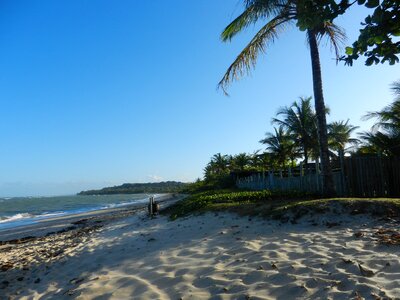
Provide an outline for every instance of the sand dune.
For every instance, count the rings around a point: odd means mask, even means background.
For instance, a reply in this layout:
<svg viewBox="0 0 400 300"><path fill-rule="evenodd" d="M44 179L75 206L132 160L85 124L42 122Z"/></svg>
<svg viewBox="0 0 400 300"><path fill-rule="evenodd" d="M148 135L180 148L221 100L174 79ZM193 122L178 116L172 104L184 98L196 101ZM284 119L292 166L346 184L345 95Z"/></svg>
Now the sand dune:
<svg viewBox="0 0 400 300"><path fill-rule="evenodd" d="M305 218L297 224L284 223L257 218L250 218L228 213L210 214L185 218L171 222L161 216L151 220L140 214L109 224L78 243L73 249L49 261L31 265L28 270L10 270L0 273L10 284L0 290L5 298L18 299L352 299L377 299L400 298L400 275L399 246L378 245L376 233L379 228L395 227L399 224L383 223L364 216L342 216L338 226L327 228L326 222L338 222L337 216L324 216L311 220Z"/></svg>

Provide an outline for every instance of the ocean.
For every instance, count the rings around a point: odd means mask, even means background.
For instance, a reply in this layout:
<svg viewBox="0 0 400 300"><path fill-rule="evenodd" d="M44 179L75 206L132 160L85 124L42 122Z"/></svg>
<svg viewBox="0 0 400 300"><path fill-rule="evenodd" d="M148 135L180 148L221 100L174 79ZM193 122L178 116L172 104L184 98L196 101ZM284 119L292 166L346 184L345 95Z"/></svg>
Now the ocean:
<svg viewBox="0 0 400 300"><path fill-rule="evenodd" d="M91 211L118 207L138 203L146 203L151 195L147 194L119 194L117 195L100 195L82 196L78 195L47 197L28 197L0 198L0 230L26 225L33 224L40 220L60 216L71 215Z"/></svg>

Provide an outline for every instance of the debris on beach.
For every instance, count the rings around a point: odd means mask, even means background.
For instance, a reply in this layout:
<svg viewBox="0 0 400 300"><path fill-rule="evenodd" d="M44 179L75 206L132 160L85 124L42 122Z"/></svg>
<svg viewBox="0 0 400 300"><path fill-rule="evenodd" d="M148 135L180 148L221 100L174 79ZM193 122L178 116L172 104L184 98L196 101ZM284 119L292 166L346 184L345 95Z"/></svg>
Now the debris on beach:
<svg viewBox="0 0 400 300"><path fill-rule="evenodd" d="M365 277L371 277L375 275L375 273L371 270L368 269L364 267L360 264L358 264L360 271L361 275Z"/></svg>
<svg viewBox="0 0 400 300"><path fill-rule="evenodd" d="M378 237L378 243L388 245L400 245L400 232L392 229L385 229L381 228L374 233L374 235Z"/></svg>
<svg viewBox="0 0 400 300"><path fill-rule="evenodd" d="M346 264L353 264L354 262L350 259L342 258L343 262Z"/></svg>
<svg viewBox="0 0 400 300"><path fill-rule="evenodd" d="M357 232L353 235L357 238L359 238L364 236L365 234L363 232L359 231L360 232Z"/></svg>

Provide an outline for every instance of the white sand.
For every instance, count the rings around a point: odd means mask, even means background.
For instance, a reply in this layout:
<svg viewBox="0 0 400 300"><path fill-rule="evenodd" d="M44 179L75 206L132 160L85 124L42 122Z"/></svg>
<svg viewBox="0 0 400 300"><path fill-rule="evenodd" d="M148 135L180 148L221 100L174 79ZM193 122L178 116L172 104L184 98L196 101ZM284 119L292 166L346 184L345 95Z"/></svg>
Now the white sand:
<svg viewBox="0 0 400 300"><path fill-rule="evenodd" d="M341 216L341 225L330 228L324 225L324 216L317 220L318 226L314 226L306 219L294 225L256 218L241 217L230 213L209 214L185 218L171 222L160 216L152 220L145 218L143 214L127 218L110 224L83 241L70 251L49 263L31 267L27 270L0 272L0 276L10 282L9 286L0 290L5 299L209 299L374 299L400 298L400 246L378 245L374 232L384 224L362 216ZM353 235L361 230L364 236L358 238ZM363 277L358 264L365 268ZM333 215L329 221L339 221ZM17 277L24 277L18 282Z"/></svg>

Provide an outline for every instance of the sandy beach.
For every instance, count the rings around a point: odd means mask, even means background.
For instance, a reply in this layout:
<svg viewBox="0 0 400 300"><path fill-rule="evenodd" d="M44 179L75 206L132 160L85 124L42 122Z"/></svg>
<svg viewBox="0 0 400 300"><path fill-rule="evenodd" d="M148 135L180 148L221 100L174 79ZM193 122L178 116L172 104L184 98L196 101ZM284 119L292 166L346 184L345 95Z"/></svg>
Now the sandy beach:
<svg viewBox="0 0 400 300"><path fill-rule="evenodd" d="M231 213L210 213L169 221L165 215L149 219L143 210L108 220L102 215L103 223L99 219L85 220L74 224L80 228L18 243L4 243L0 247L0 291L1 299L400 299L400 262L398 257L400 246L383 244L399 227L395 220L378 220L368 216L360 215L355 216L326 214L312 217L305 216L295 223L241 216Z"/></svg>

